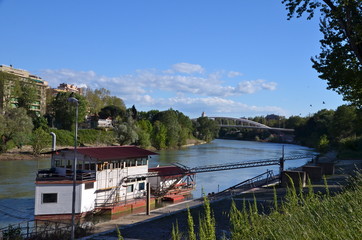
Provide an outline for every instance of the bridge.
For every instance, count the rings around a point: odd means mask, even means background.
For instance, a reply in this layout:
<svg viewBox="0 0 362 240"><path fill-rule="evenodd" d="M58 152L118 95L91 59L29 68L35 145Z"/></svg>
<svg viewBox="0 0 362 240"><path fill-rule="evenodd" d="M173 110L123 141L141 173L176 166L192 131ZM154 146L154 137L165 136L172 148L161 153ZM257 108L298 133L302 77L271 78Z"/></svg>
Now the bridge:
<svg viewBox="0 0 362 240"><path fill-rule="evenodd" d="M270 127L264 124L259 123L254 121L243 118L222 117L207 117L217 122L220 127L227 128L244 128L259 129L270 130L288 132L294 132L294 129L280 128ZM195 120L197 119L193 119L191 120Z"/></svg>

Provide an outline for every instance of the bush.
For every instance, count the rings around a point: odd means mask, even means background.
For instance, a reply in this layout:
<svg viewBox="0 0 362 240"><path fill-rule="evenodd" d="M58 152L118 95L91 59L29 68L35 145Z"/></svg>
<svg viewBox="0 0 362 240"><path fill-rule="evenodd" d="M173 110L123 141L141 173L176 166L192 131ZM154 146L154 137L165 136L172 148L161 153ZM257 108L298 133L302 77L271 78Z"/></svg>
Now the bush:
<svg viewBox="0 0 362 240"><path fill-rule="evenodd" d="M92 129L83 129L78 131L78 136L79 142L85 145L90 144L104 144L109 145L113 143L114 141L114 136L113 131L108 131Z"/></svg>
<svg viewBox="0 0 362 240"><path fill-rule="evenodd" d="M74 133L67 130L51 129L50 131L55 133L56 135L56 144L60 146L73 146L74 144Z"/></svg>

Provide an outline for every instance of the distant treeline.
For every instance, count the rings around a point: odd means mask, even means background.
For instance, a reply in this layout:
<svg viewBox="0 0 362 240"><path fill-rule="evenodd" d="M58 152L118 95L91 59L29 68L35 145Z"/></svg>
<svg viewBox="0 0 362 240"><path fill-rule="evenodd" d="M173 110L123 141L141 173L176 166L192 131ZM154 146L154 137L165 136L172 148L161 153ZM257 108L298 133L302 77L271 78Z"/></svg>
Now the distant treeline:
<svg viewBox="0 0 362 240"><path fill-rule="evenodd" d="M339 153L347 157L359 157L358 150L362 149L362 110L352 105L343 105L334 110L321 110L316 113L306 117L294 116L287 118L280 116L275 116L271 118L260 116L247 119L264 124L271 127L295 129L294 136L294 143L314 148L321 152L324 152L333 149L338 150ZM263 130L228 128L221 128L219 134L219 138L230 138L246 140L268 141L277 142L282 141L285 133L279 136L277 132Z"/></svg>

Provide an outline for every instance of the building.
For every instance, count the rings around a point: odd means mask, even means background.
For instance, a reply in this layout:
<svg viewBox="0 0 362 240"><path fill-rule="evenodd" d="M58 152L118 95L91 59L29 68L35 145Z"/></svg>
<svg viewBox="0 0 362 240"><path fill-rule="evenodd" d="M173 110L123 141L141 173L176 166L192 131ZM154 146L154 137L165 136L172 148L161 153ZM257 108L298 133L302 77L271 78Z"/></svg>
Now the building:
<svg viewBox="0 0 362 240"><path fill-rule="evenodd" d="M56 88L54 88L50 89L51 93L54 96L58 94L56 93L63 92L73 92L78 94L83 95L83 89L76 86L72 84L62 83Z"/></svg>
<svg viewBox="0 0 362 240"><path fill-rule="evenodd" d="M36 101L31 104L30 110L34 111L39 116L45 114L46 110L46 90L48 87L48 83L41 78L37 76L30 74L27 70L17 69L13 68L12 65L8 66L0 65L0 112L3 113L7 108L16 107L18 102L17 98L14 94L14 87L17 81L25 82L32 85L36 87L37 91L38 97Z"/></svg>
<svg viewBox="0 0 362 240"><path fill-rule="evenodd" d="M133 146L112 146L110 147L78 147L76 153L77 160L76 189L76 195L75 212L77 216L83 216L90 212L99 211L107 211L113 213L135 208L139 206L145 206L145 201L148 167L148 159L150 155L156 155L156 153ZM72 167L74 156L74 149L69 148L57 150L52 152L51 163L51 168L38 171L35 185L35 220L64 219L70 219L72 211L73 173Z"/></svg>

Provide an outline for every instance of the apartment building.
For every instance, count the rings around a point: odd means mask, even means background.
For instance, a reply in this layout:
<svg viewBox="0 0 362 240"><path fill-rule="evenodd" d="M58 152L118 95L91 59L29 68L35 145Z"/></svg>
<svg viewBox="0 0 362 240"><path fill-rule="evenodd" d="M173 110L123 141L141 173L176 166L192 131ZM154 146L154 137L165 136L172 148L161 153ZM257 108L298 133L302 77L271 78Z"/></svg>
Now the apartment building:
<svg viewBox="0 0 362 240"><path fill-rule="evenodd" d="M49 89L49 90L53 96L56 96L58 93L63 92L73 92L78 94L83 95L83 89L76 86L72 84L62 83L56 88Z"/></svg>
<svg viewBox="0 0 362 240"><path fill-rule="evenodd" d="M17 81L26 82L36 87L38 96L37 100L33 102L30 108L33 111L39 116L45 114L46 110L46 91L48 87L48 83L41 78L35 75L30 74L28 71L20 69L13 68L13 66L0 65L0 113L4 112L6 108L17 107L18 100L14 94L14 87Z"/></svg>

